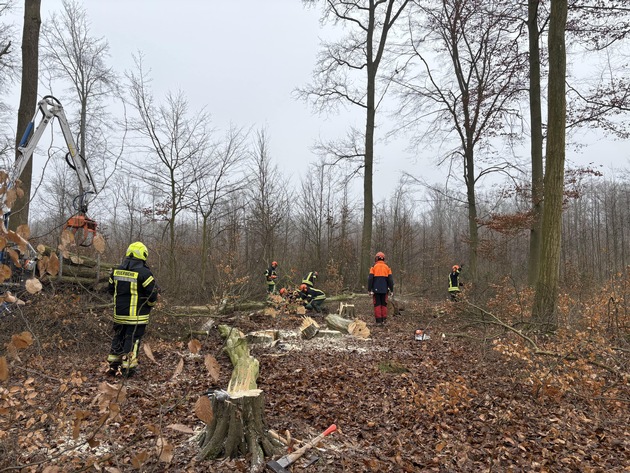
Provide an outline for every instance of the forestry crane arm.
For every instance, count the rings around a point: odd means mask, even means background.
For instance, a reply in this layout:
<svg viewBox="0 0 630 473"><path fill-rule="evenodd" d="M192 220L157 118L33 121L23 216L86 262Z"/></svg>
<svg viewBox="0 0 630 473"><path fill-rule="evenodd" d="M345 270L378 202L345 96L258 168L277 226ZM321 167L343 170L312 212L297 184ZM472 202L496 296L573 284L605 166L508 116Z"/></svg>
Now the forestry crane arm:
<svg viewBox="0 0 630 473"><path fill-rule="evenodd" d="M79 182L79 195L75 198L74 203L76 214L69 218L64 227L69 228L78 238L80 244L88 247L96 232L97 223L86 216L88 205L96 194L92 176L84 157L78 153L74 138L69 126L68 121L61 103L54 96L46 95L38 103L38 110L28 126L18 146L18 156L13 167L10 171L6 190L13 188L33 154L36 147L47 126L54 118L58 119L68 150L65 158L68 165L76 172ZM8 219L11 211L6 208L6 191L3 203L5 225L8 229ZM36 119L41 112L40 122L35 126ZM81 236L77 235L80 230Z"/></svg>

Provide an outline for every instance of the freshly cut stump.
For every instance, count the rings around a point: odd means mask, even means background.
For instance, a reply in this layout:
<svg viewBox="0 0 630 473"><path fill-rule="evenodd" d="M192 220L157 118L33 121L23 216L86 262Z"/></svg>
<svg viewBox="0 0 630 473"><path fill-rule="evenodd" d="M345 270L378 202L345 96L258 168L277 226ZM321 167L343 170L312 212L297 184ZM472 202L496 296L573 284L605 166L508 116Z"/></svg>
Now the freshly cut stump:
<svg viewBox="0 0 630 473"><path fill-rule="evenodd" d="M300 327L300 331L303 338L307 339L311 339L316 336L319 331L319 326L315 320L309 317L304 317L302 323Z"/></svg>
<svg viewBox="0 0 630 473"><path fill-rule="evenodd" d="M213 417L199 438L200 446L199 459L233 458L251 455L251 471L262 471L265 464L265 457L276 455L277 449L283 445L268 433L264 416L264 396L262 391L257 388L256 382L259 372L259 361L250 355L247 339L241 331L221 324L218 330L226 340L225 349L234 367L227 390L214 391L211 396Z"/></svg>

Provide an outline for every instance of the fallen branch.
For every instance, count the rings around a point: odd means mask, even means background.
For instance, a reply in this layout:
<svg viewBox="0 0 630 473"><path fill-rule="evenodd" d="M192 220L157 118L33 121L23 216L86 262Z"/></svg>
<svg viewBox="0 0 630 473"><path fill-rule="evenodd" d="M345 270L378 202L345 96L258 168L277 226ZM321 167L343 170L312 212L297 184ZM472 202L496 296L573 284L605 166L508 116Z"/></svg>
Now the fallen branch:
<svg viewBox="0 0 630 473"><path fill-rule="evenodd" d="M570 361L577 361L582 360L591 365L596 366L620 377L627 377L627 374L605 364L592 360L583 359L573 355L566 355L541 349L532 338L510 325L504 322L493 314L475 305L468 301L463 301L467 304L481 313L490 317L492 319L484 322L491 325L498 325L517 335L529 343L532 348L533 354L541 356L546 356L563 359Z"/></svg>

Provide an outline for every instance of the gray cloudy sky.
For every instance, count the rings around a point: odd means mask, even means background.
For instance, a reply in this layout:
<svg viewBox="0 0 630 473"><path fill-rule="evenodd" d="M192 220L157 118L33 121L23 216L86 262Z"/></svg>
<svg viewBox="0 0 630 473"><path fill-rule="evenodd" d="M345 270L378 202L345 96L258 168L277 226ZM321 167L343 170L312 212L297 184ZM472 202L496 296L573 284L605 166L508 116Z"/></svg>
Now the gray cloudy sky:
<svg viewBox="0 0 630 473"><path fill-rule="evenodd" d="M184 91L194 111L207 106L217 127L227 128L230 123L243 127L266 128L270 139L272 156L288 176L304 176L309 162L317 160L310 149L318 137L330 139L344 135L350 125L363 129L363 117L359 114L328 117L315 115L306 103L292 99L292 91L310 81L319 46L319 38L328 34L319 23L320 8L305 8L300 0L85 0L84 4L89 17L93 36L106 38L110 46L110 64L120 73L133 67L132 55L140 51L144 54L145 66L151 70L153 91L158 100L168 91ZM446 169L436 170L435 156L413 156L405 150L403 137L398 142L378 145L375 174L389 185L375 187L377 201L388 197L397 183L401 169L422 176L433 182L443 182ZM627 143L614 142L593 135L588 138L592 145L581 149L579 155L568 149L568 161L578 163L596 162L606 166L627 167ZM61 8L61 0L42 0L42 17L44 22L51 12ZM22 23L22 2L18 1L16 16L20 31ZM40 85L40 96L48 93Z"/></svg>
<svg viewBox="0 0 630 473"><path fill-rule="evenodd" d="M143 52L145 67L151 71L153 93L159 101L167 91L183 91L193 111L207 106L217 127L226 128L232 123L238 126L260 128L265 126L271 145L271 155L287 176L304 176L310 163L317 160L310 149L318 138L332 138L344 136L348 124L363 129L363 118L359 115L317 116L306 103L292 98L293 89L308 84L316 60L322 28L319 9L305 8L300 0L85 0L84 4L90 21L92 36L106 38L110 46L110 63L121 75L124 70L133 68L132 54ZM378 199L386 198L397 182L402 168L410 164L402 144L381 147L383 153L396 155L396 159L381 157L376 172L385 176L391 184L374 197ZM52 12L61 10L61 0L42 0L42 16L43 22ZM15 15L21 32L22 18L22 2L18 1ZM40 85L39 96L49 93Z"/></svg>

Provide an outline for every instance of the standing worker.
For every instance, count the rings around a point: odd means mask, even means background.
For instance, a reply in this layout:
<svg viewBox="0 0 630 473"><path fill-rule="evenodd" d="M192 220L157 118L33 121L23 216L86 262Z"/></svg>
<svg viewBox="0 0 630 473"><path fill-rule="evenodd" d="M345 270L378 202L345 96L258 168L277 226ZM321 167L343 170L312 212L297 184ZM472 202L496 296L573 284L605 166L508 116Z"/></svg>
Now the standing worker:
<svg viewBox="0 0 630 473"><path fill-rule="evenodd" d="M276 291L276 282L277 276L276 269L278 265L277 261L273 261L268 269L265 271L265 275L267 283L267 292L270 294L274 294Z"/></svg>
<svg viewBox="0 0 630 473"><path fill-rule="evenodd" d="M377 252L375 256L375 262L374 266L370 268L370 272L368 278L368 292L373 298L375 320L377 325L385 325L387 317L387 305L388 293L393 295L394 283L391 269L385 262L385 256L383 252Z"/></svg>
<svg viewBox="0 0 630 473"><path fill-rule="evenodd" d="M305 284L310 287L314 287L315 280L316 280L318 276L318 272L316 271L311 271L306 275L302 281L302 284Z"/></svg>
<svg viewBox="0 0 630 473"><path fill-rule="evenodd" d="M300 289L300 295L304 302L304 307L308 310L312 310L319 314L322 313L322 306L326 298L326 294L321 290L316 288L310 287L305 284L301 284Z"/></svg>
<svg viewBox="0 0 630 473"><path fill-rule="evenodd" d="M159 288L150 269L147 265L148 251L145 245L141 241L130 244L126 252L125 258L120 266L111 272L108 289L114 300L114 321L113 326L114 336L112 340L110 353L107 359L109 366L108 374L116 376L120 368L123 376L128 377L135 373L138 363L137 359L140 343L149 322L149 315L158 298Z"/></svg>
<svg viewBox="0 0 630 473"><path fill-rule="evenodd" d="M454 302L458 301L460 292L460 286L463 286L463 283L459 280L462 266L458 265L454 265L450 274L449 275L449 286L448 291L450 296L450 300Z"/></svg>

